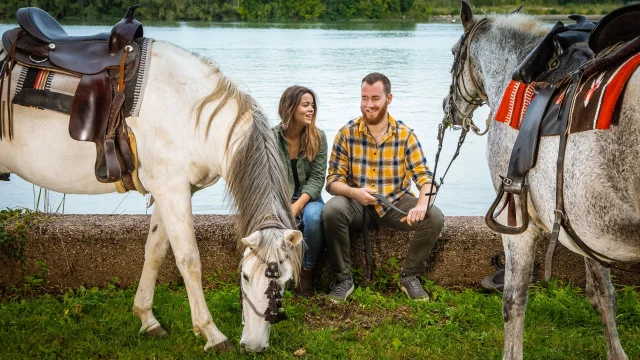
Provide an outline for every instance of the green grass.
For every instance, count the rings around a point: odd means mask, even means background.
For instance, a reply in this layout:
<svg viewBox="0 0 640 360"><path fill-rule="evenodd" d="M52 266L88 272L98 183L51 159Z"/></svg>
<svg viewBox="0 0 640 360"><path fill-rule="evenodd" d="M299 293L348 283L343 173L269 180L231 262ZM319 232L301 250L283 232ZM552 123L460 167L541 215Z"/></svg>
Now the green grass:
<svg viewBox="0 0 640 360"><path fill-rule="evenodd" d="M497 294L488 295L469 290L461 291L448 290L426 283L433 295L431 302L414 304L399 292L382 294L358 287L349 302L341 305L329 304L322 295L310 300L300 300L287 293L284 301L290 319L272 327L271 346L261 358L270 359L297 358L292 354L303 347L309 359L501 359L503 331L501 315L501 296ZM131 311L135 289L121 289L111 286L107 289L80 289L61 295L6 296L0 304L0 358L19 359L90 358L156 359L216 357L213 353L203 353L204 339L193 336L185 288L162 285L157 288L153 311L170 336L163 339L154 339L138 334L139 321ZM526 321L524 353L526 359L606 359L605 340L599 319L579 288L552 283L532 286ZM206 291L206 299L216 324L237 348L242 329L237 285L224 285L217 289ZM640 358L640 297L635 288L619 289L617 322L622 344L631 360ZM224 359L253 358L234 352L218 357Z"/></svg>

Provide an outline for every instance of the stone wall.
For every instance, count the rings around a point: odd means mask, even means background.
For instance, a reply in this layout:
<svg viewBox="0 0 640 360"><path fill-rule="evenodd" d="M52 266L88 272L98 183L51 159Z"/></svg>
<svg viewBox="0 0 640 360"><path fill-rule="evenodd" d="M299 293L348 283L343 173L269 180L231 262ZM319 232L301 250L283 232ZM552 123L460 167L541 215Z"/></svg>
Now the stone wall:
<svg viewBox="0 0 640 360"><path fill-rule="evenodd" d="M56 291L83 286L102 286L117 277L121 286L128 286L137 282L143 266L145 242L151 216L139 215L58 215L32 228L25 245L25 254L27 258L27 272L33 271L35 260L45 261L49 269L45 288ZM478 288L481 279L495 271L491 261L494 256L502 253L502 246L499 236L488 229L481 217L446 217L445 228L431 255L427 277L442 286ZM220 280L229 280L229 274L237 268L239 257L236 251L234 217L225 215L195 215L195 228L205 280L214 274L220 274ZM410 234L383 229L370 233L375 261L378 266L391 258L404 259ZM554 264L554 276L582 286L584 282L584 263L581 257L559 245ZM19 267L14 261L0 259L0 288L21 283ZM170 251L159 276L159 282L177 282L180 276ZM352 244L354 267L365 267L361 236L354 234ZM544 239L538 243L534 274L537 280L543 276L544 255L548 241ZM637 274L613 270L615 284L639 285L640 278Z"/></svg>

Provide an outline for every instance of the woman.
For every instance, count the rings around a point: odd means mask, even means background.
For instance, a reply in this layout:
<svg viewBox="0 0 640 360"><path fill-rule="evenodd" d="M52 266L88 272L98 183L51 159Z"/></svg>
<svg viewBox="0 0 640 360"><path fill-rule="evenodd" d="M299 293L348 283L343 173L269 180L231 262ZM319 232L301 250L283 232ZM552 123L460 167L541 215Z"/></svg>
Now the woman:
<svg viewBox="0 0 640 360"><path fill-rule="evenodd" d="M299 294L305 297L313 296L313 270L319 253L323 248L323 238L321 220L321 216L324 203L321 197L321 193L324 183L327 166L327 143L325 133L316 127L317 104L315 92L305 87L294 85L285 90L281 97L278 111L282 122L273 128L274 134L277 141L280 155L286 171L292 203L291 210L297 220L302 219L303 233L306 245L301 272Z"/></svg>

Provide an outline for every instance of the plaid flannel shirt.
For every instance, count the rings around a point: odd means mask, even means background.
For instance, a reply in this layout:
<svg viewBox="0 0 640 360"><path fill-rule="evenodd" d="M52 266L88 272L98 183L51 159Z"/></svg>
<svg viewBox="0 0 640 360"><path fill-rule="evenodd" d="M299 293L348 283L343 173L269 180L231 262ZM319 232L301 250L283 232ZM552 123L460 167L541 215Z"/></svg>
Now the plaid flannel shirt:
<svg viewBox="0 0 640 360"><path fill-rule="evenodd" d="M419 190L424 185L432 182L433 175L428 166L421 146L413 130L389 115L389 127L379 146L365 124L361 117L351 121L339 130L335 138L333 147L329 162L326 189L334 182L341 182L353 187L368 187L374 189L388 200L393 203L405 196L414 196L411 190L411 182L412 178ZM379 203L374 205L377 212L381 217L389 210L388 206Z"/></svg>

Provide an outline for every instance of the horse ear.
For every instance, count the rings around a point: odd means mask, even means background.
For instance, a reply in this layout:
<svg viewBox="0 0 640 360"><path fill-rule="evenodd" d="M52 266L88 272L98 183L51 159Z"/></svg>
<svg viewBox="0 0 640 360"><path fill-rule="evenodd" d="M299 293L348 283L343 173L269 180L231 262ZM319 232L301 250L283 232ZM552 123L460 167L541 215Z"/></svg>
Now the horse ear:
<svg viewBox="0 0 640 360"><path fill-rule="evenodd" d="M296 230L286 230L284 235L285 241L286 242L290 242L293 246L297 246L301 241L303 237L302 233L300 231Z"/></svg>
<svg viewBox="0 0 640 360"><path fill-rule="evenodd" d="M470 6L467 2L463 0L462 2L461 15L460 13L462 23L466 34L471 28L473 24L473 15L472 10Z"/></svg>
<svg viewBox="0 0 640 360"><path fill-rule="evenodd" d="M520 13L520 12L524 5L519 6L517 9L516 9L511 12L511 14L513 14Z"/></svg>
<svg viewBox="0 0 640 360"><path fill-rule="evenodd" d="M256 231L244 238L242 238L242 243L246 246L252 248L252 249L258 246L260 241L260 231Z"/></svg>

